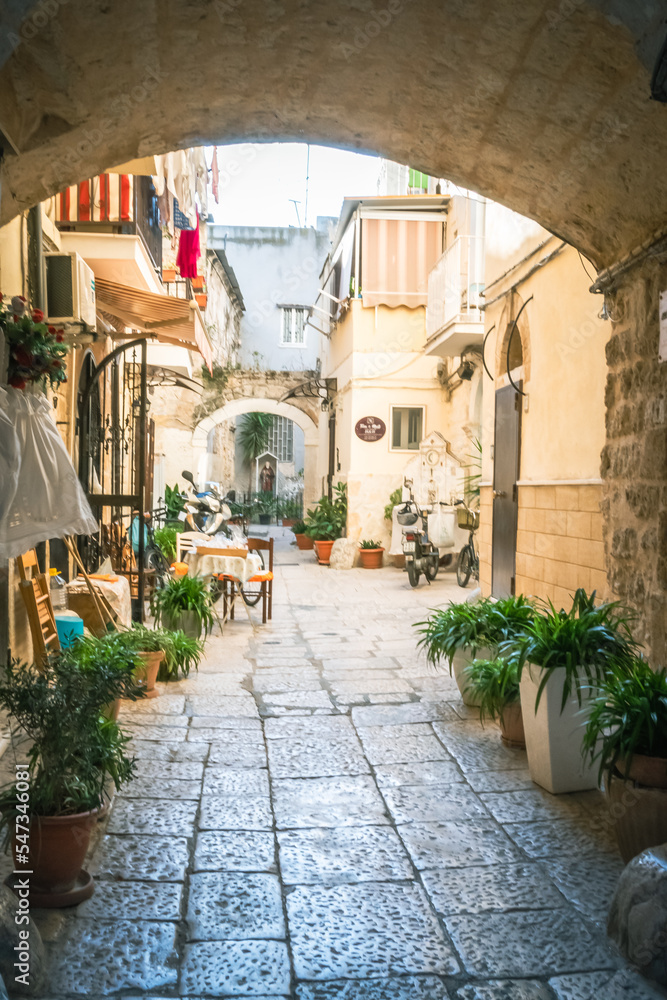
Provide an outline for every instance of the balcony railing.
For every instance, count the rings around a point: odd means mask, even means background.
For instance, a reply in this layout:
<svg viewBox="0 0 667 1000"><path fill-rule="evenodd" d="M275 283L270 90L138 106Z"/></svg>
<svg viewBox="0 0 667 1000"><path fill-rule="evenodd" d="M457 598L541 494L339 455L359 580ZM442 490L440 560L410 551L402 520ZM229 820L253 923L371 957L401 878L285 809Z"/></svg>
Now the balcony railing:
<svg viewBox="0 0 667 1000"><path fill-rule="evenodd" d="M459 316L467 322L482 320L481 308L484 285L483 256L484 246L483 237L463 236L456 239L438 260L430 272L428 286L427 337L433 336Z"/></svg>
<svg viewBox="0 0 667 1000"><path fill-rule="evenodd" d="M162 233L159 223L157 197L151 177L114 174L102 174L71 187L55 198L55 216L58 229L65 232L103 233L139 236L150 258L155 271L161 276L162 266Z"/></svg>

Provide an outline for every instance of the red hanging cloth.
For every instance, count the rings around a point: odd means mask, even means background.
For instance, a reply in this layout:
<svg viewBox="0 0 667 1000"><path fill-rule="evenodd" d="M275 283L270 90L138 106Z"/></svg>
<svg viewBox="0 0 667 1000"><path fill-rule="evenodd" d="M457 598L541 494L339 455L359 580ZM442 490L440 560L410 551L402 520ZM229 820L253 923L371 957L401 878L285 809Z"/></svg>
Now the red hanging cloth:
<svg viewBox="0 0 667 1000"><path fill-rule="evenodd" d="M194 229L188 230L180 230L179 244L176 262L177 266L182 277L189 278L197 277L197 264L200 254L199 228L198 225Z"/></svg>

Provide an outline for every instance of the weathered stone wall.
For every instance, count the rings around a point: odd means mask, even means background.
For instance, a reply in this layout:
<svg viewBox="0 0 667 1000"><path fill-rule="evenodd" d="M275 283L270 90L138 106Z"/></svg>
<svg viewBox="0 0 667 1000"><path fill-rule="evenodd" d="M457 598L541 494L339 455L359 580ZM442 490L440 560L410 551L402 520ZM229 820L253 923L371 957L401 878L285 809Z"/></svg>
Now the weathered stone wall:
<svg viewBox="0 0 667 1000"><path fill-rule="evenodd" d="M637 635L646 645L655 664L666 664L667 657L667 364L658 360L659 322L659 292L667 286L667 265L652 258L630 271L606 297L614 331L607 345L606 427L607 441L602 456L602 474L605 480L603 507L605 518L605 544L610 585L619 597L635 606L641 615Z"/></svg>
<svg viewBox="0 0 667 1000"><path fill-rule="evenodd" d="M288 372L257 369L233 369L229 368L216 373L214 379L205 379L203 396L194 413L195 424L231 400L242 399L257 399L260 410L262 400L279 400L291 389L315 376L315 372L311 371ZM319 398L297 397L290 399L290 403L308 415L316 424L319 420L320 402Z"/></svg>

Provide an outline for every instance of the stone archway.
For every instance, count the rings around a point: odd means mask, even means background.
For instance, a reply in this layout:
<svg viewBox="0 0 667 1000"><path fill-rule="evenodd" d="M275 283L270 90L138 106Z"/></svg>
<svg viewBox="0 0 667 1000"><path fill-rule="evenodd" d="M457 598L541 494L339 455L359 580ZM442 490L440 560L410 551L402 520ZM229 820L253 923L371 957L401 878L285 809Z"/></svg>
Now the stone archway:
<svg viewBox="0 0 667 1000"><path fill-rule="evenodd" d="M267 396L256 396L231 399L207 414L198 421L192 433L192 449L201 464L206 454L208 433L216 426L225 421L251 412L260 411L288 418L303 430L305 449L304 476L304 508L313 504L320 496L318 469L318 451L319 435L317 422L312 415L297 405Z"/></svg>

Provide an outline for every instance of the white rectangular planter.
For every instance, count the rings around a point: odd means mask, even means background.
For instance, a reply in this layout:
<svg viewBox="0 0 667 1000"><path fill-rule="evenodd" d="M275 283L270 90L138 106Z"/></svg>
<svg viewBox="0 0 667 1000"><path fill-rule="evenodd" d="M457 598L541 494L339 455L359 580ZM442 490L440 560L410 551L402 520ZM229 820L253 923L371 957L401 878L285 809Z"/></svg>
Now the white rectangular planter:
<svg viewBox="0 0 667 1000"><path fill-rule="evenodd" d="M586 763L581 752L586 717L575 694L566 704L562 714L563 676L561 671L555 670L546 684L536 714L535 703L540 682L543 676L543 669L533 664L526 664L521 677L520 692L529 768L532 780L553 794L557 794L597 788L597 768ZM593 692L588 691L583 694L582 699L584 705Z"/></svg>
<svg viewBox="0 0 667 1000"><path fill-rule="evenodd" d="M452 659L452 668L453 674L464 704L470 707L478 707L480 703L478 696L471 693L464 693L467 678L464 673L465 668L475 659L481 659L488 660L494 657L495 651L486 647L481 647L476 649L473 656L472 651L468 649L461 649L457 650Z"/></svg>

